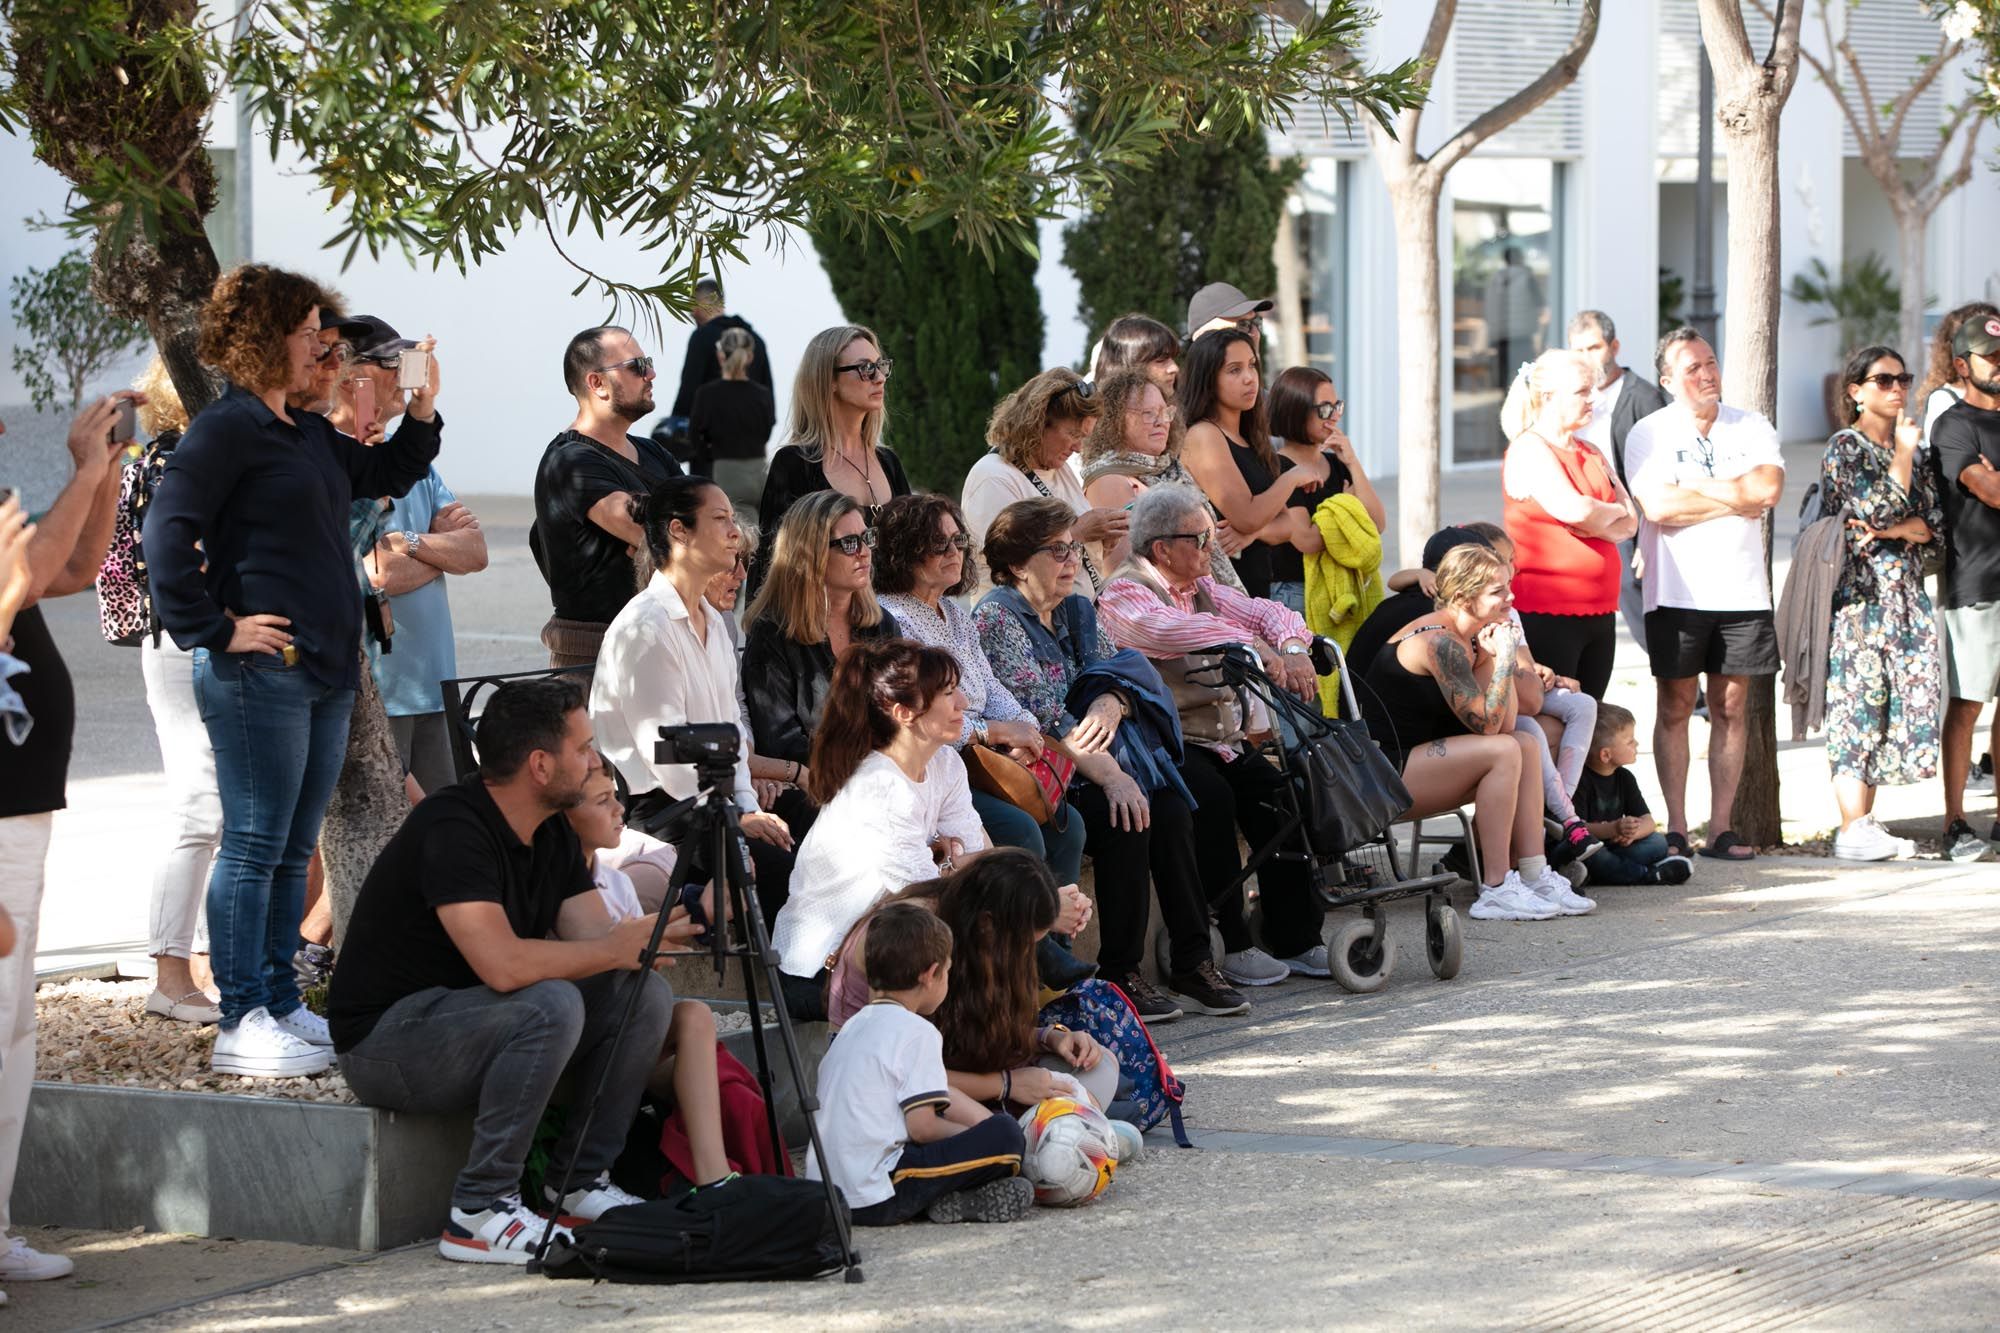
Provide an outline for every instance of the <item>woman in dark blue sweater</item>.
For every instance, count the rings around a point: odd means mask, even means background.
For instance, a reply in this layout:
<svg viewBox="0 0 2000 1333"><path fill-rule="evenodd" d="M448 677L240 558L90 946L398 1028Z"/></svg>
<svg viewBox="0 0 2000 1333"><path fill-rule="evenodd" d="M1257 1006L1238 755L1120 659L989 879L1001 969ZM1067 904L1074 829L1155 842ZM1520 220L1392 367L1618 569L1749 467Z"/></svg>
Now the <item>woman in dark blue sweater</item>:
<svg viewBox="0 0 2000 1333"><path fill-rule="evenodd" d="M201 317L199 354L229 380L228 390L194 419L165 472L144 524L151 590L160 621L180 647L195 652L196 696L215 751L224 828L207 895L212 957L223 1019L211 1063L217 1071L264 1077L309 1076L332 1064L326 1024L302 1006L290 964L302 915L307 863L342 763L359 674L362 602L347 531L353 499L400 495L425 475L439 445L435 362L429 385L412 395L397 433L374 449L341 435L319 414L286 408L286 394L309 386L321 353L318 309L335 299L309 279L261 265L244 265L221 277Z"/></svg>

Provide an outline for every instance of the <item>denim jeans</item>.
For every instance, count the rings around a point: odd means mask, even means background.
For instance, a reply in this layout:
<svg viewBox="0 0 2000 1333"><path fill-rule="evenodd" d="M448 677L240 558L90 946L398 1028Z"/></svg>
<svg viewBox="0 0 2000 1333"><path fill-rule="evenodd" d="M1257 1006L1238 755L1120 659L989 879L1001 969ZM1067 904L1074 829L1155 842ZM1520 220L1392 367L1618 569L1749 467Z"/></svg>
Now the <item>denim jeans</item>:
<svg viewBox="0 0 2000 1333"><path fill-rule="evenodd" d="M263 1006L276 1018L298 1008L299 994L290 962L299 942L308 862L318 840L322 818L343 764L355 691L324 685L302 667L287 668L276 654L227 654L202 651L196 655L194 684L201 715L213 746L223 815L222 838L209 883L207 903L212 967L220 995L221 1027L232 1028L251 1010Z"/></svg>
<svg viewBox="0 0 2000 1333"><path fill-rule="evenodd" d="M1305 585L1303 581L1273 580L1269 588L1268 599L1281 603L1303 617L1305 609Z"/></svg>
<svg viewBox="0 0 2000 1333"><path fill-rule="evenodd" d="M1625 846L1605 842L1587 861L1588 883L1607 885L1631 885L1651 882L1653 870L1668 853L1668 845L1663 834L1656 832Z"/></svg>
<svg viewBox="0 0 2000 1333"><path fill-rule="evenodd" d="M1086 835L1082 816L1074 808L1066 808L1063 826L1059 832L1056 819L1038 826L1026 812L1002 798L983 791L972 790L971 800L993 844L1026 850L1045 861L1059 884L1074 884L1079 878Z"/></svg>
<svg viewBox="0 0 2000 1333"><path fill-rule="evenodd" d="M572 1070L577 1104L550 1156L546 1177L552 1189L569 1169L573 1189L610 1167L624 1145L648 1079L661 1054L674 1002L672 990L658 974L647 974L639 1004L612 1060L612 1046L635 973L612 971L574 982L547 979L504 994L482 986L464 989L430 988L402 998L383 1013L367 1037L337 1059L354 1094L367 1106L429 1114L475 1109L471 1152L454 1185L452 1205L469 1212L481 1211L517 1190L536 1127L565 1068ZM591 1120L588 1139L577 1138L591 1097L595 1096L608 1063L612 1073Z"/></svg>

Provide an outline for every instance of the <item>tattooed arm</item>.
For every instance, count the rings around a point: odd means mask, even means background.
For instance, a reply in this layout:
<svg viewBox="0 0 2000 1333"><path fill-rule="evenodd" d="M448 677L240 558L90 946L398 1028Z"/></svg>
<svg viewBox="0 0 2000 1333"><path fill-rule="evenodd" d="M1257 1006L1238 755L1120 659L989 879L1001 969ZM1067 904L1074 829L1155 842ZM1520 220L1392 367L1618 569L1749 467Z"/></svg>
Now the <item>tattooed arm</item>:
<svg viewBox="0 0 2000 1333"><path fill-rule="evenodd" d="M1512 628L1502 625L1482 630L1482 640L1489 634L1506 640L1488 645L1493 648L1490 682L1482 687L1470 653L1461 641L1447 632L1424 636L1429 642L1432 675L1447 704L1472 733L1487 735L1503 734L1513 728L1515 708L1513 679L1516 665Z"/></svg>

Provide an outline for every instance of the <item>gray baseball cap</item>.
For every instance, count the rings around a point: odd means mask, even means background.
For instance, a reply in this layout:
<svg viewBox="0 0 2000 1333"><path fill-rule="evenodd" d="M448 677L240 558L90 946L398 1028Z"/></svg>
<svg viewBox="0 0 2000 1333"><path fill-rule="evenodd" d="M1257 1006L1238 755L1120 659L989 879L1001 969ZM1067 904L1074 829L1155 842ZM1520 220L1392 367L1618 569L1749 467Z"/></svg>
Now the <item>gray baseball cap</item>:
<svg viewBox="0 0 2000 1333"><path fill-rule="evenodd" d="M1261 314L1275 308L1271 300L1254 301L1231 284L1217 282L1202 287L1189 301L1187 331L1191 337L1210 322L1217 319L1238 319L1253 313Z"/></svg>

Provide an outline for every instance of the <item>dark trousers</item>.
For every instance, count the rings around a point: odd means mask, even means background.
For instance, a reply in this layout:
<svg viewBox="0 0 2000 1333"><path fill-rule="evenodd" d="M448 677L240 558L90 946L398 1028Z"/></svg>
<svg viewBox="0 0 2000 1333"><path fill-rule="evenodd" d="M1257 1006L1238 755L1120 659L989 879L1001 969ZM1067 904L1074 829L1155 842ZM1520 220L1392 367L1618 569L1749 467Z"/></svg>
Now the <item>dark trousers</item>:
<svg viewBox="0 0 2000 1333"><path fill-rule="evenodd" d="M1134 832L1113 827L1103 788L1086 780L1072 790L1072 818L1081 817L1086 831L1086 849L1093 858L1099 931L1099 973L1114 981L1139 970L1144 955L1149 890L1157 895L1163 920L1170 938L1174 971L1190 971L1209 955L1207 909L1195 853L1193 821L1187 805L1176 793L1158 792L1150 802L1150 828Z"/></svg>
<svg viewBox="0 0 2000 1333"><path fill-rule="evenodd" d="M1193 832L1202 885L1215 910L1226 952L1238 952L1254 943L1243 910L1242 887L1224 893L1223 889L1243 869L1235 838L1239 827L1253 850L1274 834L1284 818L1274 805L1288 780L1262 755L1250 754L1226 761L1212 750L1189 744L1181 772L1197 802ZM1264 949L1278 958L1290 958L1320 945L1325 913L1312 896L1306 863L1276 854L1258 869ZM1302 843L1293 838L1280 851L1301 851Z"/></svg>
<svg viewBox="0 0 2000 1333"><path fill-rule="evenodd" d="M1581 692L1601 702L1612 674L1617 640L1617 613L1576 615L1524 612L1520 614L1528 648L1538 664L1578 681Z"/></svg>
<svg viewBox="0 0 2000 1333"><path fill-rule="evenodd" d="M1001 1112L958 1134L927 1144L907 1144L891 1172L896 1193L888 1199L852 1211L852 1222L864 1226L888 1226L914 1219L939 1198L1018 1174L1025 1147L1023 1129L1014 1118Z"/></svg>
<svg viewBox="0 0 2000 1333"><path fill-rule="evenodd" d="M576 981L543 980L504 994L482 986L464 989L431 988L402 998L384 1012L367 1037L337 1058L343 1075L359 1100L366 1105L427 1114L475 1109L471 1154L454 1185L452 1204L468 1212L478 1212L517 1190L535 1130L561 1073L572 1069L579 1099L594 1097L608 1065L611 1074L585 1140L578 1141L584 1107L577 1107L550 1155L546 1178L553 1187L571 1167L572 1189L609 1168L626 1142L642 1093L664 1043L674 1001L670 987L657 974L646 975L641 1000L613 1058L612 1048L634 973L612 972Z"/></svg>
<svg viewBox="0 0 2000 1333"><path fill-rule="evenodd" d="M1657 832L1623 846L1606 842L1588 860L1589 883L1607 885L1633 885L1653 882L1655 868L1669 851L1665 836Z"/></svg>

